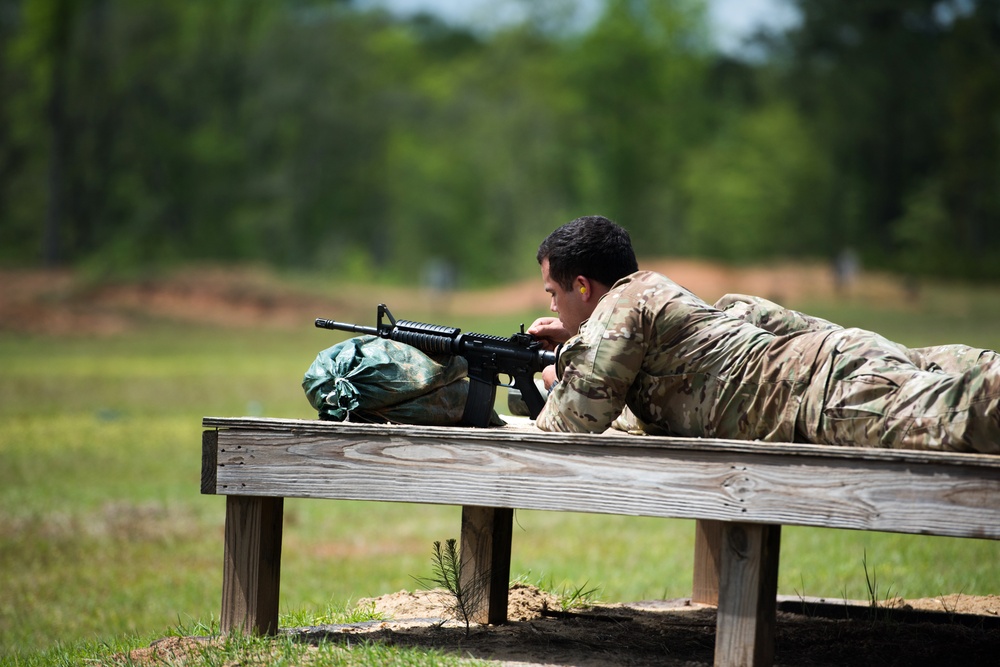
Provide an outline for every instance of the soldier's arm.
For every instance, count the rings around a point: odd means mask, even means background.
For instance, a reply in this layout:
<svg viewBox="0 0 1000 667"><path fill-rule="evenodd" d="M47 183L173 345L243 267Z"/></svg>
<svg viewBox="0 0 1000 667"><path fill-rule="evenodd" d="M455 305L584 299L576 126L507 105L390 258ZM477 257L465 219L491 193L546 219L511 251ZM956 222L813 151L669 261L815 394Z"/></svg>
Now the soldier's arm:
<svg viewBox="0 0 1000 667"><path fill-rule="evenodd" d="M635 331L635 324L629 320L631 314L629 307L620 307L616 298L603 301L579 334L562 346L557 363L559 382L552 388L543 410L535 424L543 430L565 432L604 432L623 411L629 390L637 376L645 353L645 343L633 335L619 335L622 330Z"/></svg>

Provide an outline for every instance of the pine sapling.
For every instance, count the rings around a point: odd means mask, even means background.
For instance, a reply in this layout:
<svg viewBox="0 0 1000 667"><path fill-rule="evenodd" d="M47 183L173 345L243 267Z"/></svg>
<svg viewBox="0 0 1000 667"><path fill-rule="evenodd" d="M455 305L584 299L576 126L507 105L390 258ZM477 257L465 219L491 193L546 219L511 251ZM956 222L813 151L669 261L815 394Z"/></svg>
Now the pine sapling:
<svg viewBox="0 0 1000 667"><path fill-rule="evenodd" d="M485 598L488 582L488 575L468 579L462 576L463 570L456 539L448 539L444 545L439 541L433 542L432 566L433 576L428 579L417 579L423 585L429 585L445 589L451 596L449 611L456 618L466 625L466 635L470 632L474 614Z"/></svg>

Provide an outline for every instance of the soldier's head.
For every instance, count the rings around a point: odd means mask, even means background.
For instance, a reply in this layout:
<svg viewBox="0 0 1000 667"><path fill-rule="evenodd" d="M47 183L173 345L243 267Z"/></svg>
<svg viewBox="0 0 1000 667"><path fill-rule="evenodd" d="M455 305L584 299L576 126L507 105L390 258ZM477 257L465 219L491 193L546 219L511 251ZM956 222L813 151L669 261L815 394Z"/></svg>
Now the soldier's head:
<svg viewBox="0 0 1000 667"><path fill-rule="evenodd" d="M582 275L609 287L622 278L638 270L637 262L628 232L622 227L602 216L583 216L563 225L554 231L540 244L537 255L539 265L547 258L550 278L566 290L572 289L575 277Z"/></svg>
<svg viewBox="0 0 1000 667"><path fill-rule="evenodd" d="M601 297L620 279L638 270L637 262L627 231L608 219L600 216L586 216L574 220L553 231L540 245L537 256L541 269L544 288L551 296L550 310L559 314L559 319L568 330L575 331L592 313Z"/></svg>

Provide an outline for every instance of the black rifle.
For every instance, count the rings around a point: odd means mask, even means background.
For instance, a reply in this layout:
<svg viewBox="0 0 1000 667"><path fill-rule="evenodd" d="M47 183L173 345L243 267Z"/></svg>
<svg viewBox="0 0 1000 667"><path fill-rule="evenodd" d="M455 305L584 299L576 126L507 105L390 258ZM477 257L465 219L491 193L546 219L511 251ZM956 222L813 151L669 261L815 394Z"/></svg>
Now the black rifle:
<svg viewBox="0 0 1000 667"><path fill-rule="evenodd" d="M512 379L514 388L520 391L533 419L537 417L544 405L544 401L533 379L534 374L555 363L555 353L541 349L543 344L525 331L522 323L521 331L508 338L468 332L463 334L459 328L395 319L384 303L378 306L378 326L370 327L316 318L316 327L377 336L410 345L428 354L451 354L463 356L468 362L470 385L462 420L462 424L479 427L488 427L493 409L497 386L512 386L501 382L500 376L505 375ZM389 324L382 323L384 317L389 319Z"/></svg>

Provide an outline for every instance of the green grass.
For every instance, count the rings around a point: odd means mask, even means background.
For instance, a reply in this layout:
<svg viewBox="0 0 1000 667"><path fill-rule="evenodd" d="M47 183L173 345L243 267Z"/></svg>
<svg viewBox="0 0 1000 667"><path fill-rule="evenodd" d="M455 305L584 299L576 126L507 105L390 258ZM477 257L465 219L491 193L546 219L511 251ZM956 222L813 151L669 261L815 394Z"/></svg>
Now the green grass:
<svg viewBox="0 0 1000 667"><path fill-rule="evenodd" d="M218 330L160 324L141 333L115 337L62 339L0 335L0 661L4 664L77 664L140 646L170 634L205 634L216 626L220 606L224 499L200 494L200 421L204 415L314 418L298 383L317 352L339 339L321 331ZM283 626L347 617L357 599L416 587L414 578L431 574L431 542L459 536L460 509L452 507L287 499L280 599ZM591 591L607 602L690 595L694 528L690 521L526 511L515 514L512 575L556 591ZM1000 593L999 544L987 541L785 527L778 589L782 594L867 598L863 558L882 584L902 597ZM874 328L913 346L953 341L1000 347L1000 292L966 289L957 296L934 290L925 296L929 307L894 309L816 303L811 311L846 323ZM501 334L533 316L454 322L468 330ZM438 664L436 656L396 655L397 664ZM234 652L259 650L250 644Z"/></svg>

